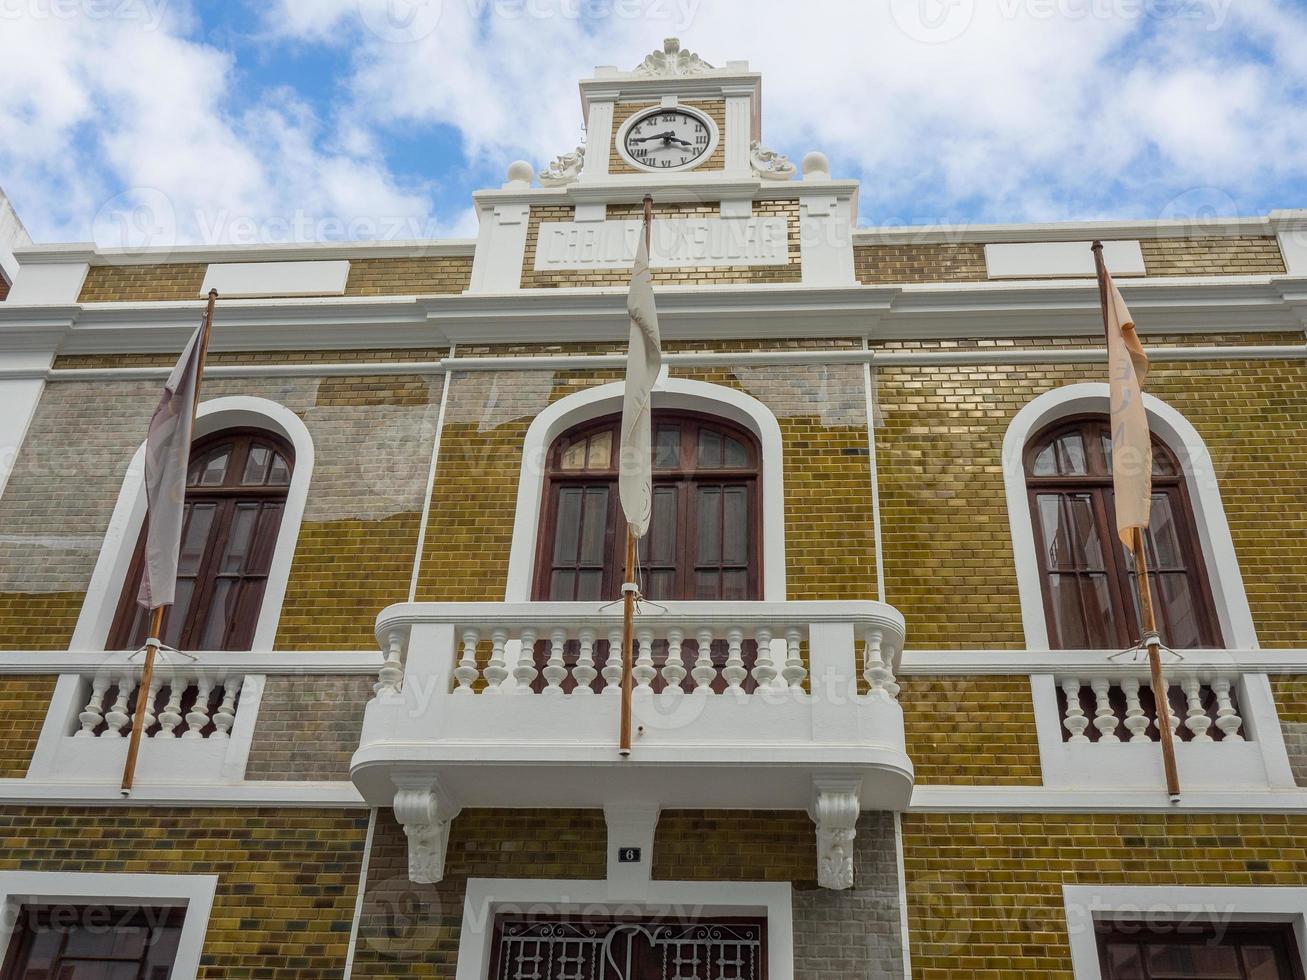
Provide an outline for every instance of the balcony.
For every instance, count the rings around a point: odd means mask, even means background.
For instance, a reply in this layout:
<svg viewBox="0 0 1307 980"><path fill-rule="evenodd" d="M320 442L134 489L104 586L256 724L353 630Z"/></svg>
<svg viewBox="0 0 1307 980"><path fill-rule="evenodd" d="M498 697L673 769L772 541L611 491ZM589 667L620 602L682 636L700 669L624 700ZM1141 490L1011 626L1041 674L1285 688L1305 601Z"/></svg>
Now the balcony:
<svg viewBox="0 0 1307 980"><path fill-rule="evenodd" d="M379 614L377 632L385 658L352 765L351 778L370 805L392 806L410 841L410 876L416 881L440 880L449 825L463 807L625 807L807 810L817 824L819 880L830 888L851 885L853 826L860 810L906 808L914 784L894 678L903 644L904 620L893 607L875 602L681 602L647 609L637 618L634 643L633 752L625 761L619 754L621 608L575 603L398 604Z"/></svg>

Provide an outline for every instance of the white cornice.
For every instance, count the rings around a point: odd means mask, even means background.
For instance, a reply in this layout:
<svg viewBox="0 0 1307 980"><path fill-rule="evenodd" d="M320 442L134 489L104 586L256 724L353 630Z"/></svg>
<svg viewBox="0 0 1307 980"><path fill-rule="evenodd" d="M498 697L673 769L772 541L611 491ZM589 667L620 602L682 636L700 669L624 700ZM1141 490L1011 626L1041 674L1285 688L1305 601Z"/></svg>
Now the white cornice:
<svg viewBox="0 0 1307 980"><path fill-rule="evenodd" d="M875 227L857 228L854 233L854 245L898 245L905 244L1022 242L1177 238L1264 236L1273 235L1272 217L1238 217L1230 218L1163 220L1117 220L1016 224L979 224ZM1301 214L1299 212L1272 212L1272 216Z"/></svg>
<svg viewBox="0 0 1307 980"><path fill-rule="evenodd" d="M578 204L638 204L646 193L653 194L656 203L718 203L723 200L750 200L803 197L808 195L847 196L857 194L860 184L856 180L784 181L769 181L748 177L734 177L693 171L670 175L647 173L614 176L577 182L560 187L510 187L477 191L472 196L479 207L516 204L535 206L572 206Z"/></svg>
<svg viewBox="0 0 1307 980"><path fill-rule="evenodd" d="M418 258L442 256L472 256L475 249L475 239L448 239L444 240L371 241L203 246L188 245L125 249L101 249L90 243L36 245L15 250L19 263L88 263L92 265L143 265L163 263L194 263L360 259L389 258Z"/></svg>

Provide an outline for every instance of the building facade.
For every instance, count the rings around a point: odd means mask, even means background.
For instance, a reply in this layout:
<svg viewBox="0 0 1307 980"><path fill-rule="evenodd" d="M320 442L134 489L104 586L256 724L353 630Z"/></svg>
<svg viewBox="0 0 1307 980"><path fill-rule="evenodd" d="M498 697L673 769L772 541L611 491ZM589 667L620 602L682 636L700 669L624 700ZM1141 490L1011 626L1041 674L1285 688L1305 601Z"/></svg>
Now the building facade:
<svg viewBox="0 0 1307 980"><path fill-rule="evenodd" d="M1307 933L1307 212L1205 221L908 228L856 228L858 189L813 152L797 166L762 143L761 77L741 61L716 68L671 40L632 71L604 67L579 84L587 144L540 171L514 162L502 187L476 193L476 240L131 250L31 244L15 219L6 223L0 320L0 942L3 977L504 978L1078 977L1302 977ZM1154 363L1145 396L1155 443L1151 564L1163 630L1183 797L1168 802L1146 665L1135 653L1134 569L1111 527L1106 365L1090 242L1100 238ZM221 294L196 428L178 592L163 639L176 648L139 699L141 620L133 604L144 510L142 440L161 385L213 287ZM615 483L629 276L646 192L654 195L653 267L666 361L654 393L655 516L642 548L631 758L617 755L621 567ZM117 788L138 701L146 716L136 791L124 801Z"/></svg>

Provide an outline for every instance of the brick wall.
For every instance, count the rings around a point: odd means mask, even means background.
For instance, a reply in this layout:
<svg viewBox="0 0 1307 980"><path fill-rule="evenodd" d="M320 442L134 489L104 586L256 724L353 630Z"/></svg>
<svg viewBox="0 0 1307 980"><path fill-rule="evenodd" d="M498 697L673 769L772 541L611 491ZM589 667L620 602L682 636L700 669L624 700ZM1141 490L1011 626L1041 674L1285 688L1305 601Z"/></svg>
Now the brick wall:
<svg viewBox="0 0 1307 980"><path fill-rule="evenodd" d="M1307 677L1275 676L1271 680L1277 710L1295 782L1301 787L1307 787Z"/></svg>
<svg viewBox="0 0 1307 980"><path fill-rule="evenodd" d="M752 207L756 217L781 216L786 218L788 231L788 263L784 265L730 266L659 268L652 270L654 286L685 284L734 284L797 283L802 279L799 210L797 198L756 201ZM626 288L630 280L630 268L556 271L534 270L541 223L573 220L574 208L566 206L531 207L529 218L521 284L522 288L597 287ZM720 217L720 207L716 202L696 205L680 204L654 205L654 218ZM643 205L612 205L607 208L607 219L614 220L640 219Z"/></svg>
<svg viewBox="0 0 1307 980"><path fill-rule="evenodd" d="M854 247L855 274L862 284L923 282L936 281L985 281L987 276L983 245L972 243L946 244L930 244L860 245Z"/></svg>
<svg viewBox="0 0 1307 980"><path fill-rule="evenodd" d="M1029 679L1023 676L932 677L912 676L900 679L899 701L903 710L908 755L912 759L917 785L1041 785L1042 780Z"/></svg>
<svg viewBox="0 0 1307 980"><path fill-rule="evenodd" d="M712 154L694 169L698 171L719 171L725 168L726 105L724 100L704 100L700 101L686 101L681 104L693 109L697 109L707 115L716 123L720 137L719 142ZM631 117L657 107L658 103L631 104L624 103L614 106L613 138L609 148L609 173L614 174L636 174L645 172L631 166L617 150L617 133L622 124Z"/></svg>
<svg viewBox="0 0 1307 980"><path fill-rule="evenodd" d="M348 780L351 755L358 746L365 706L372 696L373 675L273 675L266 678L245 777L252 780Z"/></svg>
<svg viewBox="0 0 1307 980"><path fill-rule="evenodd" d="M348 945L366 836L367 811L215 808L84 808L7 806L0 815L0 870L218 875L215 900L204 943L199 980L231 980L240 976L316 980L341 977Z"/></svg>
<svg viewBox="0 0 1307 980"><path fill-rule="evenodd" d="M404 832L387 809L378 813L353 970L355 980L370 978L453 978L468 877L579 879L603 879L606 873L606 824L601 810L466 810L452 823L444 879L437 885L415 885L407 878L407 844Z"/></svg>
<svg viewBox="0 0 1307 980"><path fill-rule="evenodd" d="M902 817L909 930L913 975L924 980L1029 976L1072 979L1062 886L1066 884L1238 886L1307 886L1307 815L1045 814L908 813Z"/></svg>
<svg viewBox="0 0 1307 980"><path fill-rule="evenodd" d="M419 256L351 259L344 296L412 295L459 293L464 292L470 281L472 256ZM180 263L133 265L99 265L90 267L78 298L78 302L141 302L199 300L208 263Z"/></svg>
<svg viewBox="0 0 1307 980"><path fill-rule="evenodd" d="M0 301L6 300L9 294L11 287L11 283L1 271L0 274Z"/></svg>
<svg viewBox="0 0 1307 980"><path fill-rule="evenodd" d="M43 725L57 678L53 676L35 676L12 675L0 677L0 778L21 778L25 776Z"/></svg>

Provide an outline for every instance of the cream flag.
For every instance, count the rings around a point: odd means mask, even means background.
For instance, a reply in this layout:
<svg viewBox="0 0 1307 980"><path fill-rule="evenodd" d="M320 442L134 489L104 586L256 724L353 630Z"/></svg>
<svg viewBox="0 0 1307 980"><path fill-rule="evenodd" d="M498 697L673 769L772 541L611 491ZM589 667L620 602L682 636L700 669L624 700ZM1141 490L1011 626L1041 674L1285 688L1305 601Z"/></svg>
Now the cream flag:
<svg viewBox="0 0 1307 980"><path fill-rule="evenodd" d="M647 242L641 234L628 296L628 311L630 318L630 335L621 429L619 495L623 512L634 536L639 539L647 532L652 511L651 418L651 391L661 369L662 357L659 329L651 277Z"/></svg>
<svg viewBox="0 0 1307 980"><path fill-rule="evenodd" d="M1133 550L1133 528L1148 528L1151 502L1151 474L1152 464L1151 441L1142 393L1149 369L1149 362L1138 338L1132 316L1109 273L1104 269L1107 297L1107 342L1109 366L1112 443L1112 462L1117 530L1124 544Z"/></svg>
<svg viewBox="0 0 1307 980"><path fill-rule="evenodd" d="M194 402L197 393L201 340L207 325L207 312L205 318L190 339L164 386L164 391L151 419L145 450L145 486L147 498L147 535L144 567L138 603L150 609L173 604L182 529L190 447L192 438Z"/></svg>

